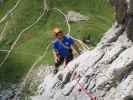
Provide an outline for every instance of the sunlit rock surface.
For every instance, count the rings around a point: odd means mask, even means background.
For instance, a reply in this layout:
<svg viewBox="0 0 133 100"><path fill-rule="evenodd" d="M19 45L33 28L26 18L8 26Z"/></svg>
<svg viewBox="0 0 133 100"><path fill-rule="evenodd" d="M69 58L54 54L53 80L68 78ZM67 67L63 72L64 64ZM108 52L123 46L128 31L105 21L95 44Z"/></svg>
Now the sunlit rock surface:
<svg viewBox="0 0 133 100"><path fill-rule="evenodd" d="M122 26L117 27L114 25L109 31L105 33L104 37L102 38L100 42L94 50L84 52L83 54L76 58L71 62L69 63L67 67L61 70L55 75L51 74L47 75L46 76L42 82L38 87L38 95L36 96L31 96L31 100L90 100L95 97L96 97L97 100L123 100L123 98L129 95L133 95L133 43L128 38L126 34L126 31L124 31ZM87 94L90 93L89 95Z"/></svg>

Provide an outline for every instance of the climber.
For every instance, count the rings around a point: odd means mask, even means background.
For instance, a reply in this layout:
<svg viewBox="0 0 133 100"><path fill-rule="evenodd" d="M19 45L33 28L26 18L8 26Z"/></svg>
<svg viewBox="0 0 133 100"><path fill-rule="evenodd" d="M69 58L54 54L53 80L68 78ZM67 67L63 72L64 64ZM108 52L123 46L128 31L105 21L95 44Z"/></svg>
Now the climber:
<svg viewBox="0 0 133 100"><path fill-rule="evenodd" d="M53 52L55 67L54 72L55 74L58 72L58 68L64 61L65 65L66 66L73 58L73 52L72 48L73 48L78 52L76 53L80 54L80 51L73 38L70 36L64 33L60 28L56 27L54 28L52 33L53 33L54 40L52 42Z"/></svg>

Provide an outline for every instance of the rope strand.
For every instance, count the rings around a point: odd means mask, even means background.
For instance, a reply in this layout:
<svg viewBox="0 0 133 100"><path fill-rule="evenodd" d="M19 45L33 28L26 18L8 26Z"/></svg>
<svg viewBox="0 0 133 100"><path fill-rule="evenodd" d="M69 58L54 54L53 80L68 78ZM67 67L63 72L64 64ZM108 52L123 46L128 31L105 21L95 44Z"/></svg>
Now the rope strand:
<svg viewBox="0 0 133 100"><path fill-rule="evenodd" d="M19 92L17 92L14 98L12 98L16 100L17 96L22 93L23 89L24 89L28 79L29 79L30 76L33 70L40 61L44 58L45 58L46 55L51 44L52 43L48 44L48 45L45 50L43 54L41 54L43 55L39 57L32 65L30 69L24 78L23 82L20 84L20 87ZM40 18L41 20L42 16L44 16L45 12L47 14L48 13L48 9L47 2L48 1L44 0L44 9L43 7L44 11L41 17Z"/></svg>
<svg viewBox="0 0 133 100"><path fill-rule="evenodd" d="M71 32L71 27L69 23L68 19L64 13L59 9L57 8L53 8L53 10L56 10L63 15L66 21L66 23L68 27L68 32L67 32L69 36Z"/></svg>
<svg viewBox="0 0 133 100"><path fill-rule="evenodd" d="M5 24L5 25L1 33L0 34L0 42L3 40L4 36L4 34L8 25L8 20Z"/></svg>
<svg viewBox="0 0 133 100"><path fill-rule="evenodd" d="M23 33L30 29L31 28L40 21L40 19L44 16L45 12L43 12L39 18L32 24L26 28L21 31L16 39L11 46L10 49L7 54L4 58L2 62L0 64L0 69L6 61L10 55L12 51L21 37Z"/></svg>
<svg viewBox="0 0 133 100"><path fill-rule="evenodd" d="M56 10L65 17L66 23L68 27L68 35L70 35L71 29L71 27L69 23L68 19L62 10L61 10L57 8L52 8L55 10ZM85 50L90 50L90 48L84 43L79 39L77 39L73 37L74 39L78 41Z"/></svg>
<svg viewBox="0 0 133 100"><path fill-rule="evenodd" d="M13 13L13 11L17 8L21 1L22 0L18 0L14 6L13 7L13 8L8 11L8 12L4 15L5 16L0 19L0 24L5 21L8 17L9 16Z"/></svg>

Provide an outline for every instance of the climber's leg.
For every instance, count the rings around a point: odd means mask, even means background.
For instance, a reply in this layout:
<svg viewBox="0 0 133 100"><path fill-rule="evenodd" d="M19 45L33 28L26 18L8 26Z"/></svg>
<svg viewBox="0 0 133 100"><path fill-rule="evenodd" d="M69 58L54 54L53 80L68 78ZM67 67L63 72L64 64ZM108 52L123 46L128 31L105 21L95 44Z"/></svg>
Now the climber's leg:
<svg viewBox="0 0 133 100"><path fill-rule="evenodd" d="M56 63L55 61L55 66L54 73L56 74L58 71L59 66L64 62L64 58L61 56L59 56L59 59Z"/></svg>
<svg viewBox="0 0 133 100"><path fill-rule="evenodd" d="M73 56L72 52L70 52L69 56L65 58L65 68L67 64L72 60L73 60Z"/></svg>

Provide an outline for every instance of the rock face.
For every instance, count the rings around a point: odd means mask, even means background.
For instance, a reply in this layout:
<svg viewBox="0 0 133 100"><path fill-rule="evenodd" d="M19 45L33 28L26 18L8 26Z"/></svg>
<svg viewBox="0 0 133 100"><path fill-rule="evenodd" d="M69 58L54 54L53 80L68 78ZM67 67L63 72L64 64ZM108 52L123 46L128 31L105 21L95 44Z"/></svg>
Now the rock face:
<svg viewBox="0 0 133 100"><path fill-rule="evenodd" d="M17 91L17 87L18 88L16 84L8 84L9 87L8 87L4 89L3 90L1 85L0 90L0 100L11 100L15 95Z"/></svg>
<svg viewBox="0 0 133 100"><path fill-rule="evenodd" d="M33 100L44 100L44 98L47 100L95 100L94 96L95 97L99 100L123 100L123 98L129 95L133 95L133 45L131 41L127 38L126 31L119 31L123 29L121 27L117 27L117 29L114 25L108 32L107 31L101 41L94 50L85 52L77 58L70 62L66 68L60 71L59 71L57 75L50 74L45 77L43 82L39 85L38 91L39 95L31 97L32 99Z"/></svg>
<svg viewBox="0 0 133 100"><path fill-rule="evenodd" d="M72 22L85 21L89 19L87 17L83 15L78 12L73 11L69 11L66 16L69 22Z"/></svg>
<svg viewBox="0 0 133 100"><path fill-rule="evenodd" d="M127 6L128 8L126 0L110 0L113 7L115 11L115 17L118 23L120 24L124 23L125 19L126 16L127 18Z"/></svg>
<svg viewBox="0 0 133 100"><path fill-rule="evenodd" d="M133 0L129 0L128 3L128 7L127 11L128 17L126 31L127 29L127 34L128 38L132 40L133 42L133 34L132 36L133 28Z"/></svg>
<svg viewBox="0 0 133 100"><path fill-rule="evenodd" d="M133 26L132 19L132 14L130 13L133 5L132 2L133 0L128 0L128 2L126 2L128 7L126 9L122 7L118 8L119 10L124 9L123 15L118 17L128 20L123 23L116 23L112 25L112 29L111 27L108 32L106 32L101 40L93 50L84 52L83 54L76 58L71 62L69 63L67 67L62 70L61 70L55 75L51 74L47 75L39 86L38 89L38 95L36 96L32 96L31 99L34 100L123 100L127 96L133 95L133 47L132 38L129 37L132 37L133 36L131 28ZM122 16L126 13L129 14L129 17ZM122 3L122 5L126 5L124 4ZM118 0L119 2L122 1Z"/></svg>

